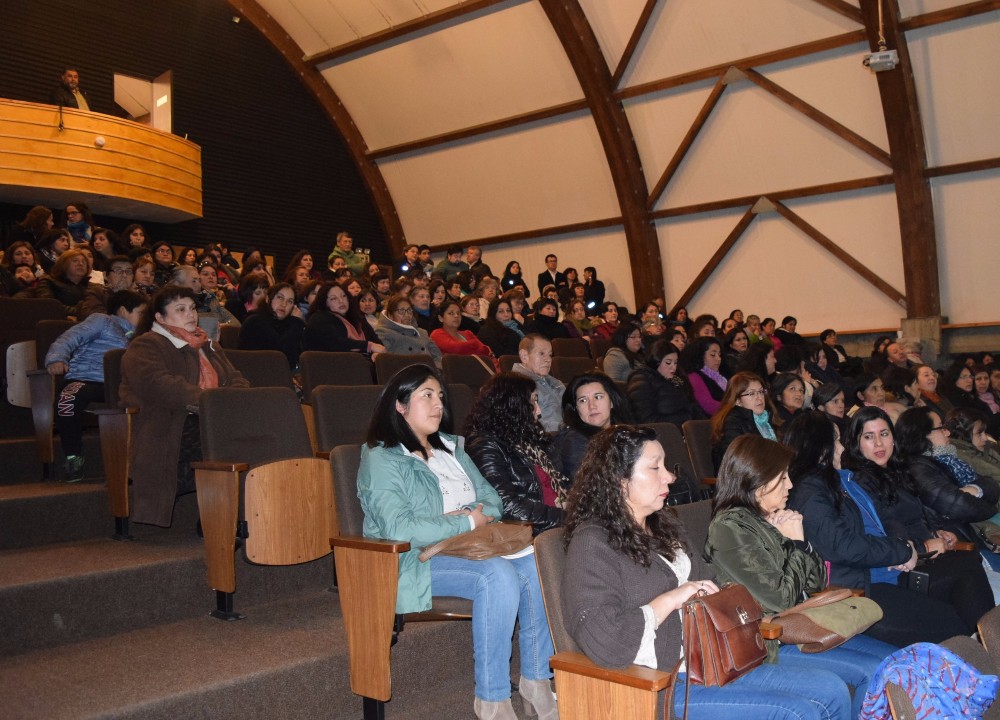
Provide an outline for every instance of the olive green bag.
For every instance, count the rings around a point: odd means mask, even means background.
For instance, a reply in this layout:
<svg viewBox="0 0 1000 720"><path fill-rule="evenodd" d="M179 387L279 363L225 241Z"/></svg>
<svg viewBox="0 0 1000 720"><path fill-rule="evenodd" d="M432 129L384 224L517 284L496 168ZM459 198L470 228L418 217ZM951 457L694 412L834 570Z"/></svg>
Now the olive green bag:
<svg viewBox="0 0 1000 720"><path fill-rule="evenodd" d="M791 608L775 615L771 620L780 624L782 629L780 641L784 644L797 644L803 653L818 653L839 646L856 635L863 632L881 619L883 614L879 605L869 598L854 597L850 588L825 591Z"/></svg>

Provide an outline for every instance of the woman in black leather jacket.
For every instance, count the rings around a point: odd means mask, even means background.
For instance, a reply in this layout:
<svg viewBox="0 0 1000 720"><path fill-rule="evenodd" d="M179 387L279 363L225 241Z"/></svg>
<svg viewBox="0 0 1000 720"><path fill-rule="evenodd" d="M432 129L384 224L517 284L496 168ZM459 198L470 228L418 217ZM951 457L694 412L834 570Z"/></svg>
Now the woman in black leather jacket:
<svg viewBox="0 0 1000 720"><path fill-rule="evenodd" d="M466 429L466 450L484 477L496 490L503 503L503 518L531 522L535 534L563 524L563 503L569 484L566 478L553 467L548 455L548 438L539 420L540 413L534 380L514 373L501 373L491 378L480 392L470 413Z"/></svg>
<svg viewBox="0 0 1000 720"><path fill-rule="evenodd" d="M694 400L690 386L678 366L678 350L669 339L661 338L654 343L646 359L646 364L632 372L628 380L627 393L636 423L670 422L679 426L688 420L706 418L704 412Z"/></svg>

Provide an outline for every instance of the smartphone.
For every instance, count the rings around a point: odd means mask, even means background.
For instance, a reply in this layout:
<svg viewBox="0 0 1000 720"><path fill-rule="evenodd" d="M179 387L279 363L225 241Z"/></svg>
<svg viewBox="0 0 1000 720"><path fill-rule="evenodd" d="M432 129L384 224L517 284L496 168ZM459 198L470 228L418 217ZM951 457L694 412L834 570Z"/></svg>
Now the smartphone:
<svg viewBox="0 0 1000 720"><path fill-rule="evenodd" d="M912 591L923 594L927 594L929 586L929 573L913 570L906 574L906 587Z"/></svg>

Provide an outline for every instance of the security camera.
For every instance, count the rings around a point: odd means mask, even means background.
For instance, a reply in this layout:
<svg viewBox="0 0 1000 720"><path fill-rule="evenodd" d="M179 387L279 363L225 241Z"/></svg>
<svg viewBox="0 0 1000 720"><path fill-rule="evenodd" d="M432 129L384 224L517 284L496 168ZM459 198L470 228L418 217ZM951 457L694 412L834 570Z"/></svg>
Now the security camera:
<svg viewBox="0 0 1000 720"><path fill-rule="evenodd" d="M897 50L881 50L864 56L863 55L862 64L874 73L884 72L892 70L897 66L899 61Z"/></svg>

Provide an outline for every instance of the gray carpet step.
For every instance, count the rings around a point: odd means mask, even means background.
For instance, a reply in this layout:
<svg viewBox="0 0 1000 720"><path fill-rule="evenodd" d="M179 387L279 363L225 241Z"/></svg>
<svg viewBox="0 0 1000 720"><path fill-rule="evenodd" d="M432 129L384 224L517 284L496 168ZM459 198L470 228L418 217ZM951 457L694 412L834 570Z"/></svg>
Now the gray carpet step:
<svg viewBox="0 0 1000 720"><path fill-rule="evenodd" d="M43 464L39 461L34 435L18 437L6 436L0 442L0 486L41 480L43 476ZM87 478L92 479L102 478L104 474L98 431L94 429L85 431L83 438L83 452L85 459L84 471ZM55 460L49 470L49 478L53 480L61 480L65 478L63 467L65 457L57 436L55 443Z"/></svg>
<svg viewBox="0 0 1000 720"><path fill-rule="evenodd" d="M80 483L70 484L53 481L8 485L0 484L0 550L24 548L52 543L111 536L114 527L108 504L108 494L102 480L89 480Z"/></svg>
<svg viewBox="0 0 1000 720"><path fill-rule="evenodd" d="M183 531L136 527L137 542L118 542L104 538L0 552L0 608L0 657L185 619L206 616L215 606L215 593L206 583L202 541L193 533L194 522ZM333 582L332 556L295 566L269 567L250 565L237 553L237 590L233 598L238 612L248 606L328 589Z"/></svg>
<svg viewBox="0 0 1000 720"><path fill-rule="evenodd" d="M175 720L179 718L258 720L311 718L361 719L361 700L350 692L347 653L336 594L315 592L249 608L247 620L231 623L200 617L0 659L0 696L4 697L4 717L8 720L116 718L123 720ZM470 626L467 622L410 623L393 649L393 700L387 704L386 717L396 720L465 720L472 717L473 685ZM520 702L515 695L514 704L520 714Z"/></svg>

